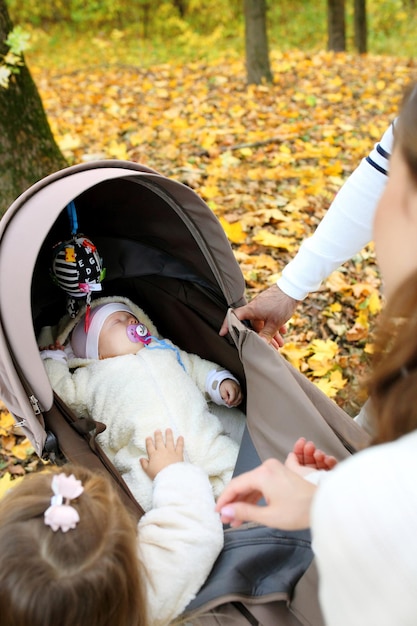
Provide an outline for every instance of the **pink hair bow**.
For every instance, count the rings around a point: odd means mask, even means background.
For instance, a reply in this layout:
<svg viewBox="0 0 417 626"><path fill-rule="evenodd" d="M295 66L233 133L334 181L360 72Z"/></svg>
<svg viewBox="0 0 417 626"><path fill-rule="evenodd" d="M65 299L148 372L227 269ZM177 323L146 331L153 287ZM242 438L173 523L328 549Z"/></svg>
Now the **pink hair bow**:
<svg viewBox="0 0 417 626"><path fill-rule="evenodd" d="M84 490L80 480L77 480L73 474L69 476L63 473L53 476L52 483L52 490L54 494L51 499L51 504L45 512L44 517L45 524L51 527L54 532L60 529L65 533L70 529L74 529L79 521L79 515L75 508L70 505L70 501L81 495Z"/></svg>

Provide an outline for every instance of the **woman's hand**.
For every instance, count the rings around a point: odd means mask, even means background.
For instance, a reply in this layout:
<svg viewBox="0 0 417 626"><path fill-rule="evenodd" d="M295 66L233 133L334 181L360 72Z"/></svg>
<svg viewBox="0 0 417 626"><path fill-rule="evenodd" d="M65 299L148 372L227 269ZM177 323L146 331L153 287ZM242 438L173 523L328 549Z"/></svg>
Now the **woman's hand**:
<svg viewBox="0 0 417 626"><path fill-rule="evenodd" d="M247 320L251 321L253 329L270 344L277 349L283 346L284 342L282 335L286 332L285 324L293 314L299 302L293 298L284 293L277 285L273 285L257 295L251 302L244 306L234 309L234 313L239 320ZM225 319L219 333L222 337L228 332L227 317Z"/></svg>
<svg viewBox="0 0 417 626"><path fill-rule="evenodd" d="M316 487L275 459L269 459L256 469L233 478L218 499L215 509L220 512L222 522L227 523L234 527L240 526L244 521L255 522L272 527L289 530L299 530L309 526L310 509ZM262 497L267 501L265 506L257 504Z"/></svg>

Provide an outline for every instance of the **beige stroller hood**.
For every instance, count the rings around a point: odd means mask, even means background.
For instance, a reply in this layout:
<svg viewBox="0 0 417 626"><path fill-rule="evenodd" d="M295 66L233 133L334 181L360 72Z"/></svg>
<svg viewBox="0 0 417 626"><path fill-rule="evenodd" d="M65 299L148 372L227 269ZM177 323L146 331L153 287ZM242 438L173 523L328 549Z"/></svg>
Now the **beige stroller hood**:
<svg viewBox="0 0 417 626"><path fill-rule="evenodd" d="M208 207L189 187L171 180L144 166L125 161L100 161L67 168L51 175L32 186L11 205L0 222L0 396L32 442L38 455L42 455L46 436L40 411L50 410L53 400L53 394L41 361L35 335L42 317L49 311L54 322L64 311L62 295L50 280L48 265L53 243L70 235L64 209L76 197L81 230L93 238L104 257L107 273L104 295L110 292L111 285L119 286L118 279L124 276L126 282L134 282L137 273L157 273L162 283L164 273L191 275L198 283L197 289L210 291L209 301L221 301L223 309L243 303L244 280L222 228ZM153 254L155 267L147 267L150 263L141 259L145 250ZM157 320L166 329L171 323L163 323L159 314Z"/></svg>

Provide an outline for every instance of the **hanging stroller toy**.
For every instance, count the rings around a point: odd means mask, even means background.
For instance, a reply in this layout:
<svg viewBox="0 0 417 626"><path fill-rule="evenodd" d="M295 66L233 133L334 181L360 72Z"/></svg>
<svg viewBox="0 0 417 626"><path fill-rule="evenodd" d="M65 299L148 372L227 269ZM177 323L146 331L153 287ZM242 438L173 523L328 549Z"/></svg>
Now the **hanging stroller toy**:
<svg viewBox="0 0 417 626"><path fill-rule="evenodd" d="M60 242L54 246L51 273L53 280L67 295L67 311L71 317L75 317L79 309L80 299L86 298L87 309L86 324L88 329L88 324L91 299L91 293L103 290L101 284L105 274L105 270L102 266L102 260L98 253L97 248L89 238L78 232L78 220L75 205L72 200L67 206L67 210L71 225L71 231L72 237L66 241Z"/></svg>

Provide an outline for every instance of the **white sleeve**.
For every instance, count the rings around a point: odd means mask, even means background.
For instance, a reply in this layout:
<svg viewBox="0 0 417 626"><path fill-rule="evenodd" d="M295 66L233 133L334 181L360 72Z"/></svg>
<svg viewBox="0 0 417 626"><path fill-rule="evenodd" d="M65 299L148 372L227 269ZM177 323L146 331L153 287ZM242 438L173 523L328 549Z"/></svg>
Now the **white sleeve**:
<svg viewBox="0 0 417 626"><path fill-rule="evenodd" d="M229 371L224 369L219 368L217 369L212 369L208 374L206 379L206 383L205 390L208 395L213 402L220 406L225 406L232 409L223 399L220 392L220 386L223 381L229 379L234 381L240 386L239 381Z"/></svg>
<svg viewBox="0 0 417 626"><path fill-rule="evenodd" d="M215 505L211 487L206 474L199 467L186 463L176 463L161 471L154 480L153 508L142 517L138 525L138 548L139 556L147 572L148 620L156 626L168 623L183 612L205 581L215 561L223 546L223 529L219 515L214 509Z"/></svg>
<svg viewBox="0 0 417 626"><path fill-rule="evenodd" d="M79 416L84 415L87 409L86 403L91 395L90 384L90 376L87 368L77 368L73 374L70 370L66 357L59 360L50 358L46 358L43 362L50 382L53 389L72 410Z"/></svg>
<svg viewBox="0 0 417 626"><path fill-rule="evenodd" d="M340 190L312 236L303 241L297 254L286 266L277 282L282 291L297 300L302 300L311 292L317 290L321 282L333 271L359 251L372 240L373 219L376 207L387 180L388 160L392 151L394 122L387 130L380 141L350 176Z"/></svg>
<svg viewBox="0 0 417 626"><path fill-rule="evenodd" d="M326 476L330 470L326 470L322 469L323 470L315 470L311 472L311 473L304 476L304 479L312 484L317 486L317 485L321 484L323 480Z"/></svg>
<svg viewBox="0 0 417 626"><path fill-rule="evenodd" d="M56 361L60 361L63 363L67 363L68 360L66 352L63 350L58 349L56 350L46 349L40 351L40 356L42 360L52 359Z"/></svg>

